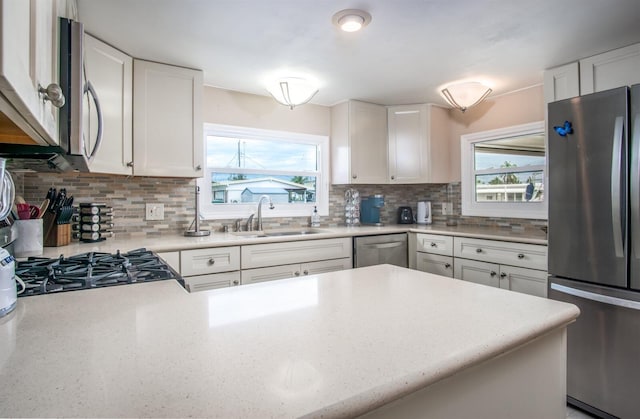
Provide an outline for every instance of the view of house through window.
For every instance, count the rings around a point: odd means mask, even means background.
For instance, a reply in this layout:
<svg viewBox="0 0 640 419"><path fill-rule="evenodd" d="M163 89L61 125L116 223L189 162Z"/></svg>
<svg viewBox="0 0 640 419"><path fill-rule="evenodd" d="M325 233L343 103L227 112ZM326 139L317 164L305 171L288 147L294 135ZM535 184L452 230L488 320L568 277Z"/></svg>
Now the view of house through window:
<svg viewBox="0 0 640 419"><path fill-rule="evenodd" d="M228 129L213 126L205 129L206 167L203 185L203 196L207 199L200 202L209 207L210 213L242 208L248 211L254 209L262 196L268 196L279 211L288 208L289 214L297 207L306 211L316 205L323 208L323 193L319 188L323 176L322 165L328 143L324 144L325 137L242 128Z"/></svg>
<svg viewBox="0 0 640 419"><path fill-rule="evenodd" d="M474 158L475 202L489 201L526 202L544 201L544 183L545 150L544 135L540 134L521 136L496 140L478 142L474 144Z"/></svg>

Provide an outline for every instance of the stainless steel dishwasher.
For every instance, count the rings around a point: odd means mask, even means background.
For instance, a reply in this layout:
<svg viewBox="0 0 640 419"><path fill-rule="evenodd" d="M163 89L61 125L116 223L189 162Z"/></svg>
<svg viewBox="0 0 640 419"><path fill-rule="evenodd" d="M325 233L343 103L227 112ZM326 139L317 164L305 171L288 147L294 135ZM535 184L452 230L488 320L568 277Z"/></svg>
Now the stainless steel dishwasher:
<svg viewBox="0 0 640 419"><path fill-rule="evenodd" d="M382 264L390 264L404 267L408 267L408 242L406 233L400 233L396 234L390 234L354 237L354 268Z"/></svg>

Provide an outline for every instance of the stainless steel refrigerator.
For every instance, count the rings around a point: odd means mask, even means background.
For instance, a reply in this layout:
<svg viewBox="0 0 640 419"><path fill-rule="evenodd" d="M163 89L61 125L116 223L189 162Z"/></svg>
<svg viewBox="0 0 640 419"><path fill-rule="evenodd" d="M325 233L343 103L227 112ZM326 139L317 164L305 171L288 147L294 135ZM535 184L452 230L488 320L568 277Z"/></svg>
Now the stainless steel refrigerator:
<svg viewBox="0 0 640 419"><path fill-rule="evenodd" d="M568 327L567 350L567 390L569 402L602 417L640 418L640 84L630 88L624 87L551 103L548 107L549 216L548 239L549 298L576 304L582 311L577 321Z"/></svg>

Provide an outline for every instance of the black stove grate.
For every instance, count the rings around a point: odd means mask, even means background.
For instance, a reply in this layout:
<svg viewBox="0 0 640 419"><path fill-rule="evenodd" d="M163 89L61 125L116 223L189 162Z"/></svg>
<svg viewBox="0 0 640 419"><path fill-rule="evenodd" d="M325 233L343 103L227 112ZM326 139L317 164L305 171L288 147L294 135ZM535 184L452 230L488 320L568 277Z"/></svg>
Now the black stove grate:
<svg viewBox="0 0 640 419"><path fill-rule="evenodd" d="M26 296L110 286L171 279L175 279L182 283L182 277L153 252L143 248L122 253L118 250L115 254L95 252L89 252L68 257L51 258L31 257L24 261L19 261L16 266L16 273L25 283L26 289L19 296Z"/></svg>

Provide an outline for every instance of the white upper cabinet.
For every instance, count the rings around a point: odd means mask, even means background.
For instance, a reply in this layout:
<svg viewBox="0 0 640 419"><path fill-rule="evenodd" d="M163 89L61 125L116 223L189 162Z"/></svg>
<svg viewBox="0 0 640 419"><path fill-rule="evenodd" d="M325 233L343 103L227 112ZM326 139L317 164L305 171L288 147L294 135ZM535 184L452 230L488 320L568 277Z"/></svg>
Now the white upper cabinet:
<svg viewBox="0 0 640 419"><path fill-rule="evenodd" d="M580 86L579 65L575 62L544 71L544 93L545 103L549 103L560 100L575 97L580 95Z"/></svg>
<svg viewBox="0 0 640 419"><path fill-rule="evenodd" d="M133 92L134 101L133 110L133 173L138 176L164 176L193 178L202 176L204 146L202 120L202 99L203 77L202 71L135 59L134 63Z"/></svg>
<svg viewBox="0 0 640 419"><path fill-rule="evenodd" d="M580 61L580 86L581 94L587 94L627 85L631 85L640 83L640 43L623 48L618 49L584 59Z"/></svg>
<svg viewBox="0 0 640 419"><path fill-rule="evenodd" d="M332 107L331 112L331 134L332 184L383 184L388 183L387 166L387 110L384 106L352 100Z"/></svg>
<svg viewBox="0 0 640 419"><path fill-rule="evenodd" d="M580 61L549 69L544 72L544 95L546 103L601 91L623 86L628 86L640 83L640 43L580 60Z"/></svg>
<svg viewBox="0 0 640 419"><path fill-rule="evenodd" d="M445 109L429 104L420 104L418 105L410 105L392 106L388 108L388 156L389 183L407 184L414 183L446 183L451 180L449 170L449 156L448 113Z"/></svg>
<svg viewBox="0 0 640 419"><path fill-rule="evenodd" d="M87 34L85 38L85 67L88 80L92 83L100 102L103 113L103 135L101 143L90 165L90 172L128 175L132 175L133 150L132 135L132 92L133 60L130 56ZM90 149L93 149L98 127L97 116L95 112L91 112L84 116L90 118L86 126L89 132L87 136L91 141Z"/></svg>
<svg viewBox="0 0 640 419"><path fill-rule="evenodd" d="M52 83L58 84L58 40L57 5L55 0L1 0L0 5L0 92L17 113L11 116L15 123L26 132L35 133L36 141L45 144L59 144L58 123L58 111L51 101L47 101L39 91L40 87L45 88Z"/></svg>

